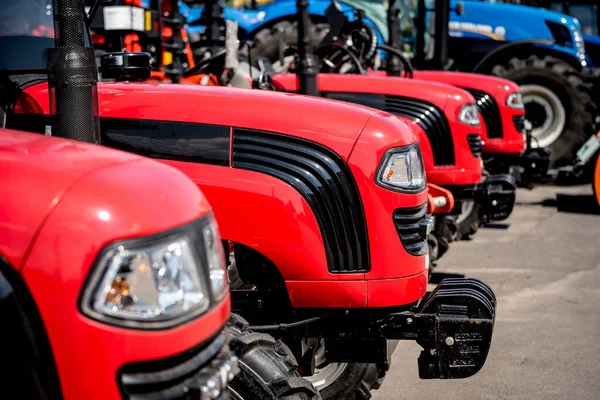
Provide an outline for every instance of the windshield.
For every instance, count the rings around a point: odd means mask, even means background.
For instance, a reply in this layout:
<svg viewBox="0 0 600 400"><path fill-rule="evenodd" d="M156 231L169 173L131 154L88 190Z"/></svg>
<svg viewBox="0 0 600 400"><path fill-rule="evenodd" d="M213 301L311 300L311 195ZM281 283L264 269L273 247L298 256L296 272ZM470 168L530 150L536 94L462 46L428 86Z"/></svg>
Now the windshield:
<svg viewBox="0 0 600 400"><path fill-rule="evenodd" d="M551 9L558 12L566 13L573 17L577 18L582 26L582 30L584 34L595 35L599 35L599 5L591 2L580 1L578 2L567 2L568 10L565 10L563 1L553 1L551 5Z"/></svg>
<svg viewBox="0 0 600 400"><path fill-rule="evenodd" d="M54 46L54 38L52 0L0 0L0 71L37 71L46 69L46 62L45 49Z"/></svg>

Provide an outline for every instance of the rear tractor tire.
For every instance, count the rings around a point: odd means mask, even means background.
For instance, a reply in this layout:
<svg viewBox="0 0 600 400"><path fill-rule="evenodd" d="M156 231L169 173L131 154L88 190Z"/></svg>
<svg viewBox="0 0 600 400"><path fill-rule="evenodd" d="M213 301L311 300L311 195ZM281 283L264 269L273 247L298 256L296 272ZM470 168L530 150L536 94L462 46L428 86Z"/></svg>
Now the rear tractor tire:
<svg viewBox="0 0 600 400"><path fill-rule="evenodd" d="M550 148L552 152L551 164L556 167L570 164L576 152L581 146L594 132L597 109L593 100L591 86L584 82L579 72L562 60L549 56L541 58L534 54L524 59L516 57L509 60L507 64L494 66L490 74L516 82L520 87L525 105L526 117L533 125L532 135L534 139L532 145L538 147Z"/></svg>
<svg viewBox="0 0 600 400"><path fill-rule="evenodd" d="M247 321L238 315L232 314L227 326L230 336L230 348L235 352L239 359L239 373L229 385L228 392L233 400L273 400L277 399L294 400L317 400L321 398L318 392L308 380L302 378L297 370L298 366L295 358L287 346L280 341L267 334L249 331Z"/></svg>

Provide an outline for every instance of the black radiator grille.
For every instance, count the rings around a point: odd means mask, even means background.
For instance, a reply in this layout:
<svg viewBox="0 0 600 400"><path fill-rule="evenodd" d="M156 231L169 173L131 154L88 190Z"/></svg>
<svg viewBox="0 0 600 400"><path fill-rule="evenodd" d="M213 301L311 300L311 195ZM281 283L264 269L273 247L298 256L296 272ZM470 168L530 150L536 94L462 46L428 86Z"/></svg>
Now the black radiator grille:
<svg viewBox="0 0 600 400"><path fill-rule="evenodd" d="M424 255L428 251L427 232L426 228L427 220L427 203L420 206L411 208L399 208L393 211L393 218L396 229L403 245L407 252L416 256Z"/></svg>
<svg viewBox="0 0 600 400"><path fill-rule="evenodd" d="M494 98L492 96L485 92L469 88L462 88L472 94L476 101L479 110L482 115L486 127L487 133L489 138L503 138L502 122L498 105Z"/></svg>
<svg viewBox="0 0 600 400"><path fill-rule="evenodd" d="M521 115L517 116L513 116L512 118L514 125L518 132L525 133L525 117L524 115Z"/></svg>
<svg viewBox="0 0 600 400"><path fill-rule="evenodd" d="M321 96L329 98L363 105L386 111L396 115L402 116L410 119L424 130L428 137L433 152L434 164L439 166L455 164L454 148L452 135L448 121L443 111L433 104L422 100L406 97L389 95L348 92L323 92Z"/></svg>
<svg viewBox="0 0 600 400"><path fill-rule="evenodd" d="M467 135L467 140L472 153L474 156L480 158L482 153L483 147L483 143L479 134L471 134Z"/></svg>
<svg viewBox="0 0 600 400"><path fill-rule="evenodd" d="M235 128L233 135L232 167L260 172L280 179L295 188L306 200L312 209L319 224L325 246L329 272L338 273L349 272L366 272L370 270L368 237L364 212L359 192L353 176L345 162L333 151L316 143L289 136L254 130Z"/></svg>
<svg viewBox="0 0 600 400"><path fill-rule="evenodd" d="M204 343L184 353L164 359L128 364L120 368L117 379L124 398L140 400L169 399L181 399L202 398L203 390L207 388L209 380L221 379L222 370L228 366L235 368L231 360L233 354L227 345L227 335L220 334L208 344Z"/></svg>

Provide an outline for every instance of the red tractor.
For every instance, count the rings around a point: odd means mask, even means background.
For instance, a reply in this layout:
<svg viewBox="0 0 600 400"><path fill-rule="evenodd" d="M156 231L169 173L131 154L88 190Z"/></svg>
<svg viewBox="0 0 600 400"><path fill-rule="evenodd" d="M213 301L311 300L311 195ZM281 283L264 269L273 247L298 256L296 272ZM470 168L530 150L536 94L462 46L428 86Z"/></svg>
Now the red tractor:
<svg viewBox="0 0 600 400"><path fill-rule="evenodd" d="M489 286L475 279L446 279L432 292L426 294L428 270L428 233L431 228L423 160L412 130L401 120L385 112L329 100L265 91L140 83L102 83L98 85L101 144L155 158L182 171L202 189L213 206L223 239L229 248L229 276L232 292L232 307L250 322L253 331L268 332L284 341L295 356L286 358L292 370L296 359L304 376L314 380L323 371L338 371L318 387L325 398L365 397L389 367L388 339L415 340L424 348L418 361L421 378L457 379L474 375L485 363L491 341L497 300ZM13 83L21 92L17 98L30 106L9 116L9 125L43 134L52 121L47 83L25 78ZM139 54L118 54L107 57L103 75L132 77L136 72L149 74L149 66L139 64ZM310 394L313 386L301 380L284 380L276 397L291 393ZM169 185L164 181L152 178L156 185ZM278 353L289 354L283 344Z"/></svg>
<svg viewBox="0 0 600 400"><path fill-rule="evenodd" d="M474 97L463 91L450 86L423 82L395 82L390 86L385 79L363 76L336 77L321 74L321 85L327 85L331 81L337 83L330 89L323 89L325 97L351 101L389 111L399 116L411 125L418 134L430 182L442 186L449 185L459 199L457 210L465 210L458 217L458 228L453 220L438 213L435 231L431 238L433 260L444 254L450 241L457 235L474 233L479 225L481 217L485 220L497 220L506 218L511 212L514 201L514 189L511 182L504 177L490 178L487 185L476 187L481 181L481 142ZM220 75L230 75L227 85L250 87L245 67L240 66L234 71L227 70L224 43L222 30L214 27L224 25L222 18L209 18L218 14L218 7L209 2L205 11L206 18L202 21L207 24L206 47L211 49L215 57L200 62L180 75L176 80L185 83L206 81L210 84L218 84ZM96 32L101 33L105 47L114 49L122 39L119 32L109 30L96 20ZM273 77L277 89L290 91L297 91L295 75ZM151 40L157 35L143 35L138 44L143 50L152 47L157 48L162 41ZM418 119L418 113L429 108L437 110L427 119ZM169 71L176 69L172 65L183 65L182 60L170 55ZM181 39L181 54L190 54L189 43ZM397 99L395 107L388 107L384 104L386 96ZM171 29L166 33L170 39L183 28ZM176 54L171 47L155 54ZM165 18L171 20L179 19L170 10ZM466 123L459 120L460 116L473 118ZM497 188L494 194L489 194L487 188ZM161 2L163 8L172 2ZM494 201L499 207L490 206ZM153 70L153 76L160 74ZM376 88L375 93L369 90Z"/></svg>
<svg viewBox="0 0 600 400"><path fill-rule="evenodd" d="M179 169L199 185L213 205L223 238L231 245L229 266L234 310L250 321L252 330L272 333L291 347L303 374L309 378L334 367L341 372L320 388L324 397L337 398L375 386L388 367L387 339L417 340L425 348L419 360L421 378L461 378L477 373L488 353L495 312L495 297L486 285L473 279L444 280L436 291L425 297L428 261L427 237L432 223L427 214L427 194L420 152L410 128L390 114L336 102L281 93L181 85L106 83L99 85L102 144L155 158ZM26 88L23 93L43 109L45 115L14 115L11 122L22 128L43 133L48 120L47 87L43 82ZM466 311L467 320L442 310L459 306ZM296 119L297 114L311 117Z"/></svg>
<svg viewBox="0 0 600 400"><path fill-rule="evenodd" d="M249 332L245 321L236 315L228 322L231 306L222 241L210 206L198 187L175 168L132 154L82 142L99 143L94 52L83 45L83 19L83 3L69 0L51 3L34 1L20 19L10 19L13 12L23 11L23 2L3 2L0 9L4 26L16 25L0 34L0 176L5 184L0 206L0 314L3 329L2 353L12 361L1 377L4 398L49 399L139 399L226 398L228 392L242 399L272 399L287 394L296 399L317 398L314 388L298 376L291 353L269 335ZM23 87L45 79L48 72L42 56L47 48L53 119L43 132L58 138L4 129L16 116L42 112L22 91ZM52 29L52 13L61 23ZM39 36L40 26L52 34ZM239 368L233 349L242 361Z"/></svg>

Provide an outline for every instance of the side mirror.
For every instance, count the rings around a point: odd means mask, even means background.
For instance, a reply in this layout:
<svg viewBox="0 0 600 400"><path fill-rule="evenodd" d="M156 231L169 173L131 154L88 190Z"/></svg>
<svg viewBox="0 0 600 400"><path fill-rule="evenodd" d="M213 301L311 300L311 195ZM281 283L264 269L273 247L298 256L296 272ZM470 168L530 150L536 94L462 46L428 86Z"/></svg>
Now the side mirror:
<svg viewBox="0 0 600 400"><path fill-rule="evenodd" d="M459 1L456 6L456 13L459 17L460 16L464 14L464 3L461 1Z"/></svg>
<svg viewBox="0 0 600 400"><path fill-rule="evenodd" d="M100 70L103 79L108 79L118 81L131 81L135 82L142 81L149 78L151 74L151 54L143 52L114 52L112 53L107 53L101 56L101 63Z"/></svg>

